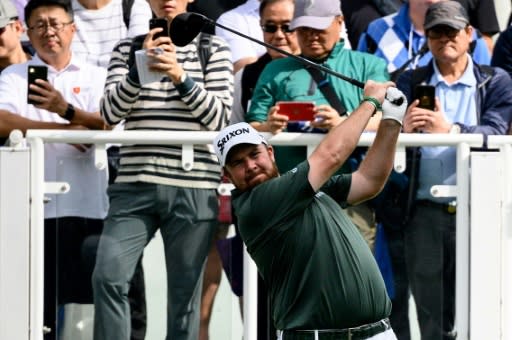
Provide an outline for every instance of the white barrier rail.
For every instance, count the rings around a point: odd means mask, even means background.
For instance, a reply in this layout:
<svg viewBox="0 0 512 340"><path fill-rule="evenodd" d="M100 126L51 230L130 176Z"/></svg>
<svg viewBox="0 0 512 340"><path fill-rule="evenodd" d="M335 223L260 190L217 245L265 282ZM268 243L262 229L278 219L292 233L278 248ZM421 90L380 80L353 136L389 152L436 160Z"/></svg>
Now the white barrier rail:
<svg viewBox="0 0 512 340"><path fill-rule="evenodd" d="M501 161L501 166L503 175L502 202L502 212L501 216L502 222L501 258L503 261L501 267L501 295L502 299L501 304L502 312L501 316L502 336L503 339L512 339L512 306L512 292L510 288L512 283L512 136L488 136L488 146L494 148L498 148L502 154Z"/></svg>
<svg viewBox="0 0 512 340"><path fill-rule="evenodd" d="M30 340L42 340L43 314L43 203L45 186L44 177L44 143L96 144L96 167L101 168L106 166L105 145L110 143L131 144L159 144L163 145L178 144L183 145L182 160L184 170L189 170L193 165L193 144L210 144L217 132L150 131L81 131L43 130L28 130L26 136L31 149L31 224L31 248L30 289L31 299L30 326ZM456 326L460 339L464 340L469 339L468 323L469 317L468 297L469 293L469 275L468 271L469 235L467 228L461 228L469 224L469 161L470 147L482 147L483 135L463 134L459 135L439 134L435 135L421 134L401 134L398 141L395 169L402 172L405 168L405 146L453 146L457 148L457 186L434 186L431 193L436 196L456 196L458 201L457 212L457 249ZM324 136L319 134L282 133L274 136L266 135L271 145L307 146L309 154ZM253 303L244 307L244 319L244 340L256 340L256 307ZM373 141L374 133L364 133L359 142L359 146L369 146ZM248 273L255 273L254 265L244 269ZM256 296L256 291L245 292L249 296Z"/></svg>

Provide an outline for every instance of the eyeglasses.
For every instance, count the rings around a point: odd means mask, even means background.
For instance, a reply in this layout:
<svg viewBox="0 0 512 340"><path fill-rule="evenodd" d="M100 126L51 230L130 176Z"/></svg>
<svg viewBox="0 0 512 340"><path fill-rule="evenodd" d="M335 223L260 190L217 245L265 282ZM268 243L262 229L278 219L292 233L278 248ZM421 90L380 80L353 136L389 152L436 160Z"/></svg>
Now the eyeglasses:
<svg viewBox="0 0 512 340"><path fill-rule="evenodd" d="M290 33L294 32L294 30L290 28L290 24L274 25L276 24L264 24L266 25L262 25L262 30L267 33L275 33L278 31L276 30L280 30L284 33Z"/></svg>
<svg viewBox="0 0 512 340"><path fill-rule="evenodd" d="M436 26L427 31L427 37L431 39L439 39L443 36L445 36L451 39L455 37L459 34L460 30L447 26Z"/></svg>
<svg viewBox="0 0 512 340"><path fill-rule="evenodd" d="M65 26L66 26L73 23L73 21L72 21L64 23L62 22L43 23L43 22L36 23L33 27L28 27L28 30L31 30L37 32L38 34L42 34L44 33L51 28L53 32L59 32L63 30Z"/></svg>

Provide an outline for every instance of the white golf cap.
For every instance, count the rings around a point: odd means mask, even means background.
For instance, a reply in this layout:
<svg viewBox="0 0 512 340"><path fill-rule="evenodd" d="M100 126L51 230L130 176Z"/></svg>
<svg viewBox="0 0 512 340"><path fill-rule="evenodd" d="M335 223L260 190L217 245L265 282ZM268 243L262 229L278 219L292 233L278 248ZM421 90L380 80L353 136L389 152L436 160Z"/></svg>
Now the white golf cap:
<svg viewBox="0 0 512 340"><path fill-rule="evenodd" d="M226 159L229 152L234 146L241 144L252 144L257 145L262 143L267 145L267 142L262 135L246 122L241 122L239 123L228 126L219 132L213 142L215 151L221 165L221 166L225 166Z"/></svg>
<svg viewBox="0 0 512 340"><path fill-rule="evenodd" d="M294 16L290 26L291 29L295 29L299 27L308 27L319 30L325 30L331 25L335 17L342 14L340 0L296 0L295 3Z"/></svg>

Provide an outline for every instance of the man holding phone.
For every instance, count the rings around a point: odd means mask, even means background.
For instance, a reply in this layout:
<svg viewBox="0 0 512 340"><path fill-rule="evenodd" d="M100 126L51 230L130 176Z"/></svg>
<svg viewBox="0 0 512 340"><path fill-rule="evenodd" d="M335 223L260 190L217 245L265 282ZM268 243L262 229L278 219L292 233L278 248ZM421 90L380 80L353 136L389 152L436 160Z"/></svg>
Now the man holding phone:
<svg viewBox="0 0 512 340"><path fill-rule="evenodd" d="M411 102L404 119L403 131L407 133L480 133L484 135L506 134L512 117L512 79L502 69L476 64L468 53L473 33L467 13L457 1L441 1L430 6L426 13L424 26L427 40L433 59L427 66L406 72L398 79L397 85ZM403 226L406 269L416 305L421 335L426 339L454 339L457 334L454 330L455 262L455 235L456 203L453 198L435 198L430 193L432 185L454 185L456 176L456 151L454 147L422 147L417 178L417 189L414 193L414 207L408 222ZM412 98L418 84L429 85L435 89L434 109L421 107L421 100Z"/></svg>
<svg viewBox="0 0 512 340"><path fill-rule="evenodd" d="M24 132L28 129L103 129L105 125L99 114L99 105L106 74L102 68L89 65L72 55L70 47L75 29L72 12L67 1L53 0L32 0L26 5L25 12L27 34L36 53L32 60L7 67L0 76L0 136L7 136L14 128ZM57 307L66 303L92 303L91 271L86 268L80 252L87 237L100 234L108 203L106 195L107 173L94 168L94 150L83 145L49 144L45 146L45 181L67 181L72 189L65 195L48 195L51 199L45 206L45 268L44 325L51 331L44 336L45 340L57 338ZM34 76L28 75L31 68ZM35 102L29 105L28 100ZM29 78L34 80L29 84ZM33 94L28 95L30 89Z"/></svg>

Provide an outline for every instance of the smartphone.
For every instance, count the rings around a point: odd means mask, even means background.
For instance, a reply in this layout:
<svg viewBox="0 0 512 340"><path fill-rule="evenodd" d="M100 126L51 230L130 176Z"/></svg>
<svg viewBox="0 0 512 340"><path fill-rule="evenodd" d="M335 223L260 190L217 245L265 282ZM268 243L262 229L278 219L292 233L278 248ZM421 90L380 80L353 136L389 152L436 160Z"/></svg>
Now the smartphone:
<svg viewBox="0 0 512 340"><path fill-rule="evenodd" d="M27 70L28 74L28 82L27 101L30 104L36 104L39 102L29 99L28 96L32 94L38 95L39 94L30 89L30 85L32 84L37 85L35 82L36 79L41 79L47 81L48 68L46 66L40 65L29 65Z"/></svg>
<svg viewBox="0 0 512 340"><path fill-rule="evenodd" d="M435 109L435 87L431 85L416 85L414 92L414 99L419 99L419 103L418 107L426 109L433 110Z"/></svg>
<svg viewBox="0 0 512 340"><path fill-rule="evenodd" d="M313 121L315 113L315 103L311 101L280 101L276 103L279 108L278 113L288 116L290 121Z"/></svg>
<svg viewBox="0 0 512 340"><path fill-rule="evenodd" d="M154 40L160 37L164 37L169 36L169 28L168 21L164 18L153 18L149 20L149 29L159 28L158 27L162 28L162 31L157 33L153 36L153 40Z"/></svg>

